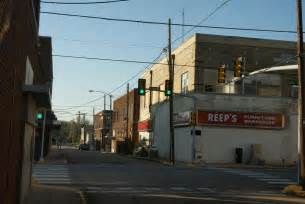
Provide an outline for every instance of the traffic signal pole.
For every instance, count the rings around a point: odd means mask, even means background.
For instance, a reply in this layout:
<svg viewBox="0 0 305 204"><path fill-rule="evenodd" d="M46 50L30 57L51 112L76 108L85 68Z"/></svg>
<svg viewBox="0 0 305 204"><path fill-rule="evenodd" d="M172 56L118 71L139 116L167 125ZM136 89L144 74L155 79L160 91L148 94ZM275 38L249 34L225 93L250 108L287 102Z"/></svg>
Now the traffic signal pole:
<svg viewBox="0 0 305 204"><path fill-rule="evenodd" d="M126 152L124 153L128 153L128 147L127 143L129 134L129 83L127 84L126 97L126 130L125 145L125 150Z"/></svg>
<svg viewBox="0 0 305 204"><path fill-rule="evenodd" d="M172 164L175 164L175 138L174 134L173 117L173 95L172 93L169 97L169 117L170 135L170 160ZM168 24L168 61L169 75L169 79L173 85L174 74L173 65L172 63L173 61L171 42L171 19L169 19ZM174 87L174 85L171 86Z"/></svg>
<svg viewBox="0 0 305 204"><path fill-rule="evenodd" d="M298 38L297 43L298 68L298 82L299 80L298 87L298 120L299 132L298 130L299 136L299 152L298 183L303 186L303 189L305 186L305 143L305 134L304 136L305 130L305 119L304 115L305 111L305 101L303 98L305 95L305 73L304 64L303 41L303 37L302 14L302 0L296 0L297 18L297 34Z"/></svg>
<svg viewBox="0 0 305 204"><path fill-rule="evenodd" d="M43 111L43 120L42 135L41 148L40 161L44 161L44 146L45 134L46 118L47 117L46 114L47 112L45 108Z"/></svg>

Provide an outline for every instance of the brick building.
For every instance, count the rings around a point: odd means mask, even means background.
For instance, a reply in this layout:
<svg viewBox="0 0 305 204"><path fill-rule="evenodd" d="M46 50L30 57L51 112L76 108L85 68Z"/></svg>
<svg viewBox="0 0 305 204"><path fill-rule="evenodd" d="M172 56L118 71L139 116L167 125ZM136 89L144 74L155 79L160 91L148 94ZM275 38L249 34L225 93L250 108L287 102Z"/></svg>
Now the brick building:
<svg viewBox="0 0 305 204"><path fill-rule="evenodd" d="M139 105L140 99L137 93L137 89L133 89L135 90L130 91L128 95L129 99L129 107L128 114L129 114L128 121L128 134L126 134L127 128L127 94L124 95L116 99L113 104L114 109L113 112L113 136L114 138L112 148L112 152L124 152L131 153L133 149L139 142L138 131L137 126L139 118Z"/></svg>
<svg viewBox="0 0 305 204"><path fill-rule="evenodd" d="M0 160L1 164L0 171L0 193L1 203L7 204L24 203L30 190L31 178L31 165L33 157L34 145L34 137L36 129L35 116L40 107L50 109L50 105L52 73L43 68L45 60L42 55L44 47L40 47L40 40L38 34L39 20L40 0L26 0L22 1L12 0L2 0L0 4L0 86L1 105L0 108L1 121L0 125L2 138L1 136ZM42 46L45 42L42 38ZM50 61L45 63L49 65Z"/></svg>
<svg viewBox="0 0 305 204"><path fill-rule="evenodd" d="M99 150L101 149L104 151L109 152L111 151L112 131L112 110L103 110L95 115L94 124L95 137L97 145L97 149Z"/></svg>
<svg viewBox="0 0 305 204"><path fill-rule="evenodd" d="M240 95L240 85L237 83L232 85L233 87L218 83L218 68L222 65L226 65L226 83L234 79L234 61L238 56L246 57L245 73L264 68L286 63L295 64L296 58L296 44L293 42L252 38L199 34L195 34L174 50L175 58L174 85L174 93L190 93L224 93ZM251 80L245 81L245 95L268 96L289 96L292 88L289 84L295 83L296 79L295 74L281 73L266 73L260 75L256 81ZM168 77L168 69L167 62L167 58L162 58L160 63L152 66L151 71L147 71L140 77L146 79L146 89L150 86L157 87L164 91L164 82ZM141 139L152 140L151 123L153 116L150 112L150 92L146 92L145 96L140 99L140 116L139 129ZM161 103L167 99L162 92L152 92L152 105ZM150 82L151 73L152 73L152 85Z"/></svg>

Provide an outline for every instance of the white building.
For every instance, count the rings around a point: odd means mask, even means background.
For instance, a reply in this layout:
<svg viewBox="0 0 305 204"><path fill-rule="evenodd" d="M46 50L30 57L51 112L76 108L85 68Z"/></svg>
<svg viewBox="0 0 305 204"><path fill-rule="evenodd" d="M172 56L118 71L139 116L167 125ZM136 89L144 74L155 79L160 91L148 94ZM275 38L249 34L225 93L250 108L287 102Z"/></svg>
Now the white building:
<svg viewBox="0 0 305 204"><path fill-rule="evenodd" d="M175 156L177 161L190 162L223 163L235 163L235 152L236 148L243 148L243 163L262 161L268 164L294 164L297 159L297 104L295 99L282 97L266 97L244 96L221 94L192 94L187 97L179 96L174 98L175 128ZM160 158L169 159L170 150L169 121L169 106L167 102L163 102L154 107L154 117L152 124L154 135L154 139L153 144L157 147ZM195 122L192 122L191 113L195 113L197 117Z"/></svg>

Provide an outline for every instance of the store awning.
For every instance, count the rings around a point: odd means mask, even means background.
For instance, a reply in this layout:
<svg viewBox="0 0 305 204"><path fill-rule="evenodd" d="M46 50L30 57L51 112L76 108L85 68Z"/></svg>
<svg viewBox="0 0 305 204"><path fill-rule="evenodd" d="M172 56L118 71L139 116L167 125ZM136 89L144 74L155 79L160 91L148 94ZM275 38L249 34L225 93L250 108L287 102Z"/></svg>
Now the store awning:
<svg viewBox="0 0 305 204"><path fill-rule="evenodd" d="M36 102L38 107L49 108L51 108L51 94L50 87L47 85L23 85L22 89L23 93L28 95L32 95Z"/></svg>

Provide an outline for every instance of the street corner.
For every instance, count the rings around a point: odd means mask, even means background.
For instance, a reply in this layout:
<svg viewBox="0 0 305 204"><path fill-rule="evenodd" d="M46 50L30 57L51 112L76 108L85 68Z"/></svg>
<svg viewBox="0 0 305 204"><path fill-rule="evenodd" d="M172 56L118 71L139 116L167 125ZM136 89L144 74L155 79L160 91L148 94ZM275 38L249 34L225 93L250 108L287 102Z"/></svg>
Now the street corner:
<svg viewBox="0 0 305 204"><path fill-rule="evenodd" d="M48 204L64 204L68 203L83 204L87 204L87 201L83 192L77 189L69 187L56 186L40 185L32 185L32 188L31 193L29 197L29 203L34 204L39 204L43 203Z"/></svg>
<svg viewBox="0 0 305 204"><path fill-rule="evenodd" d="M300 185L296 185L292 184L294 185L289 185L284 188L282 192L288 195L298 196L299 197L304 197L305 199L305 193L304 188Z"/></svg>
<svg viewBox="0 0 305 204"><path fill-rule="evenodd" d="M39 183L37 179L36 180L35 176L32 176L31 179L31 183L34 187L35 186L39 185Z"/></svg>

